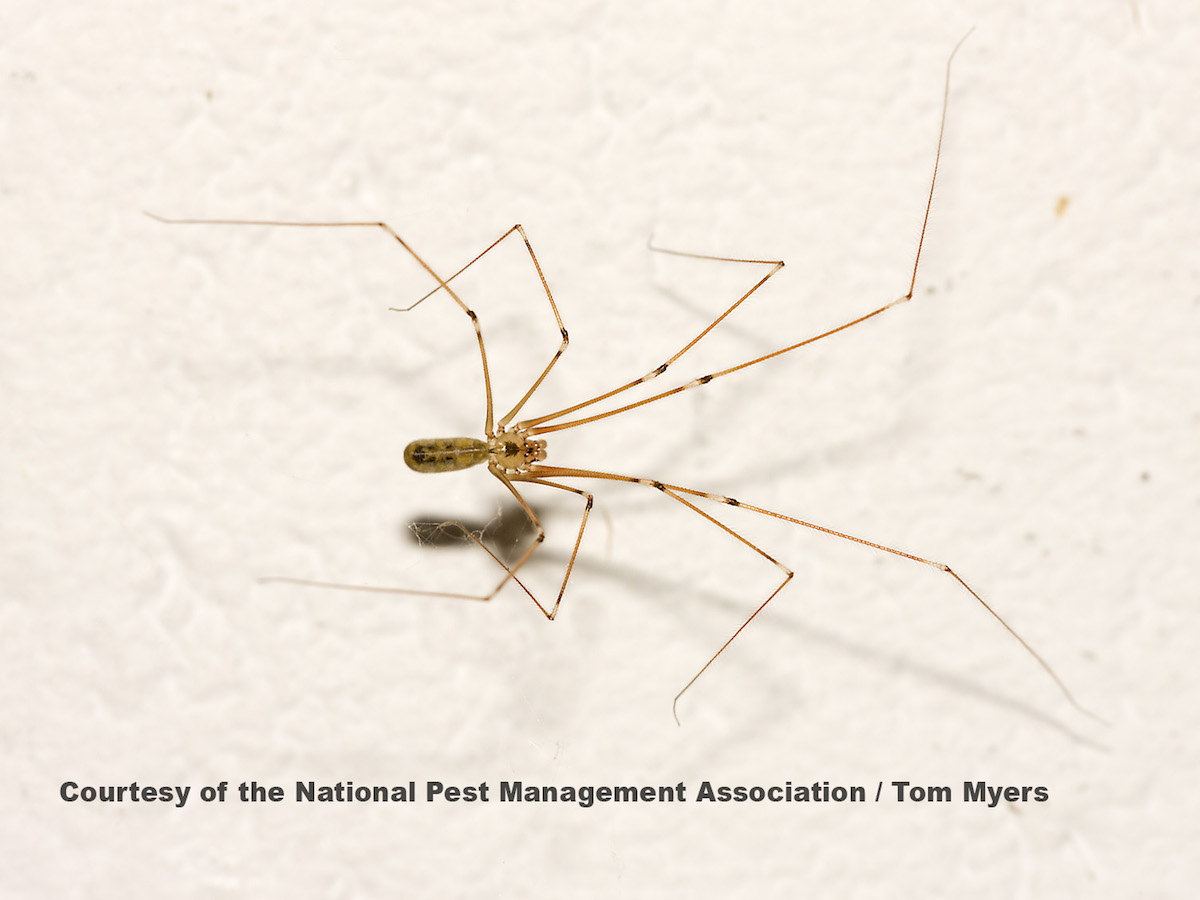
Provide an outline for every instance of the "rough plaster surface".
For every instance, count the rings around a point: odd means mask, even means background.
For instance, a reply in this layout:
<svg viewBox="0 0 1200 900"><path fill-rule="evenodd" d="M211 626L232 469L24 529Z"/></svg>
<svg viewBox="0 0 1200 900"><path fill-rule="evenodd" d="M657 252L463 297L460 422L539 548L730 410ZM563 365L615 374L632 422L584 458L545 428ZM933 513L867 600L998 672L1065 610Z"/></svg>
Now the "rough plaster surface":
<svg viewBox="0 0 1200 900"><path fill-rule="evenodd" d="M1182 3L368 3L85 4L7 0L0 25L0 267L0 485L0 893L7 897L730 896L1178 897L1192 894L1197 826L1196 698L1197 388L1197 14ZM482 603L258 583L264 574L462 592L490 586L497 574L481 553L414 546L405 525L423 516L492 520L506 495L484 472L420 477L400 462L410 438L479 431L483 393L469 323L441 296L403 316L386 310L424 295L430 280L379 231L162 226L143 215L388 221L446 275L518 220L527 226L573 339L569 352L528 411L552 410L650 370L762 274L762 269L653 256L645 242L721 255L784 258L789 266L663 380L667 387L839 324L903 293L917 243L948 50L970 26L977 28L956 62L945 157L915 301L836 338L589 431L552 436L552 461L666 479L720 492L953 564L1049 661L1106 728L1075 712L1029 656L944 574L800 529L712 508L796 572L795 580L681 701L682 729L671 718L671 698L779 579L776 569L679 504L648 490L603 483L559 622L547 624L517 588ZM952 785L952 804L331 805L200 803L200 786L253 780L290 787L297 781L675 785L812 783ZM557 330L519 246L502 245L462 283L487 332L498 406L514 402L554 349ZM577 497L530 488L551 537L529 585L551 594L578 522ZM189 805L63 803L65 782L193 786ZM963 780L1047 787L1047 803L964 804Z"/></svg>

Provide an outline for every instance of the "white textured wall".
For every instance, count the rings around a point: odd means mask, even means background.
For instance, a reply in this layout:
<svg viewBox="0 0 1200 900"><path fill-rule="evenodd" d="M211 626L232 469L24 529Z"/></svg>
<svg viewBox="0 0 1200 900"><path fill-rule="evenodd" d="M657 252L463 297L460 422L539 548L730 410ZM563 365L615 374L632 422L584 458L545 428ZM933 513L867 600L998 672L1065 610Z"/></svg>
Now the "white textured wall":
<svg viewBox="0 0 1200 900"><path fill-rule="evenodd" d="M1198 16L1188 3L494 3L77 3L7 0L0 18L0 406L0 891L7 897L719 896L1176 897L1192 894L1197 824L1196 700L1197 392ZM670 699L773 585L775 570L699 517L650 490L604 484L560 620L549 625L515 588L489 604L257 584L261 574L471 591L496 575L470 552L423 552L404 537L414 515L492 517L505 493L485 472L419 477L399 457L412 437L479 431L482 394L469 323L440 296L405 317L386 310L424 294L430 282L379 232L166 226L141 215L388 220L445 275L518 220L528 227L574 343L529 411L550 410L653 368L758 276L749 270L653 257L644 244L788 260L787 270L663 382L666 387L846 321L905 291L927 187L947 52L974 25L956 64L943 169L915 302L829 341L592 431L552 439L552 461L685 482L952 563L1111 725L1102 728L1073 710L1034 662L944 574L747 514L727 520L797 571L793 583L684 699L677 729ZM402 806L200 803L203 784L263 782L630 784L918 783L956 786L951 805ZM485 326L501 405L555 345L553 322L521 258L496 253L465 290ZM65 804L57 790L63 783L192 785L188 806ZM575 497L530 488L552 537L530 583L548 591L578 521ZM964 780L1047 787L1049 802L978 807L956 799Z"/></svg>

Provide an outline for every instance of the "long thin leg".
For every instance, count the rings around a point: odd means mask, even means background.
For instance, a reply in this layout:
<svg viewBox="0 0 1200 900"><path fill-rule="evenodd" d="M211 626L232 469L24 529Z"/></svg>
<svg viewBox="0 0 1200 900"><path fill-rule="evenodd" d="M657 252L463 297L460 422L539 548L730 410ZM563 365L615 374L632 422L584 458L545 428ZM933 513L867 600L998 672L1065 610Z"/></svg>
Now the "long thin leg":
<svg viewBox="0 0 1200 900"><path fill-rule="evenodd" d="M642 484L671 495L711 521L717 521L676 494L685 494L744 509L820 532L932 567L949 575L1016 639L1057 685L1065 697L1077 710L1093 718L1097 717L1081 705L1048 663L963 579L948 565L784 514L741 502L733 498L655 480L582 469L538 465L532 467L532 474L541 479L551 478L578 477ZM679 698L774 597L784 585L780 585L746 620L676 697L676 704ZM727 527L721 525L745 543L750 543Z"/></svg>
<svg viewBox="0 0 1200 900"><path fill-rule="evenodd" d="M736 531L664 485L661 489L666 494L714 524L758 553L784 571L785 575L783 580L745 621L678 693L672 702L672 712L677 724L681 724L677 712L679 699L741 632L793 578L794 572Z"/></svg>
<svg viewBox="0 0 1200 900"><path fill-rule="evenodd" d="M474 329L481 357L486 398L485 435L493 437L493 399L485 347L477 315L439 275L390 226L383 222L303 222L268 220L186 219L173 219L146 212L147 216L166 224L239 225L276 227L359 228L379 228L396 240L413 258L423 268L438 282L439 288L444 289L468 316Z"/></svg>
<svg viewBox="0 0 1200 900"><path fill-rule="evenodd" d="M562 336L562 342L549 363L516 405L497 422L497 428L502 432L539 387L569 345L569 338L559 311L540 264L522 225L516 224L460 269L445 279L447 285L477 262L490 251L515 232L520 234L549 302ZM405 312L410 311L426 299L443 288L441 284L406 308L391 308L396 311Z"/></svg>
<svg viewBox="0 0 1200 900"><path fill-rule="evenodd" d="M553 619L554 615L548 611L516 574L516 570L527 561L533 550L545 537L540 525L534 517L533 521L539 530L539 539L529 548L516 565L511 567L483 542L480 536L460 522L449 520L441 523L440 527L458 529L464 537L478 545L499 565L505 569L506 575L490 592L481 595L405 588L356 585L340 582L331 582L282 576L267 576L256 579L260 583L281 583L373 593L398 594L472 600L483 602L491 601L510 580L516 583L533 601L548 619ZM553 483L552 486L586 495L586 492ZM560 589L559 601L562 593Z"/></svg>
<svg viewBox="0 0 1200 900"><path fill-rule="evenodd" d="M904 296L872 312L830 330L787 347L735 366L713 373L702 376L684 384L636 402L590 416L561 423L531 427L526 430L530 436L534 436L581 426L631 410L706 384L718 378L749 367L833 335L881 314L892 307L909 299L909 296ZM522 428L527 423L521 423Z"/></svg>
<svg viewBox="0 0 1200 900"><path fill-rule="evenodd" d="M820 334L732 367L703 376L688 383L637 402L597 414L556 424L547 424L560 417L582 409L662 374L670 364L713 328L784 265L779 261L775 268L672 359L644 377L584 402L519 424L527 428L530 435L544 434L575 427L616 415L629 410L708 383L713 380L769 360L846 330L913 298L921 255L930 217L944 136L949 99L951 66L954 58L962 44L971 34L972 28L957 44L947 60L942 108L933 170L916 253L914 258L909 287L904 295L877 309ZM665 250L676 255L718 259L722 258ZM732 260L728 261L747 262L751 260Z"/></svg>
<svg viewBox="0 0 1200 900"><path fill-rule="evenodd" d="M329 582L283 576L265 576L257 579L259 583L282 583L374 593L399 594L473 600L484 602L490 601L510 579L519 585L545 613L541 604L528 588L516 575L516 570L530 555L532 548L526 552L517 565L511 568L490 548L485 544L480 536L461 522L449 520L440 524L440 528L456 528L467 538L479 546L507 572L504 578L489 594L481 595L402 588L355 585L338 582ZM538 521L518 493L517 497L539 531L538 544L545 537Z"/></svg>
<svg viewBox="0 0 1200 900"><path fill-rule="evenodd" d="M652 250L673 255L710 259L719 261L769 265L773 268L670 358L646 374L623 385L571 406L518 423L519 428L528 429L530 434L548 432L614 414L610 413L561 426L533 427L587 407L624 392L638 385L657 378L715 328L784 266L783 260L744 259L701 255L650 246Z"/></svg>
<svg viewBox="0 0 1200 900"><path fill-rule="evenodd" d="M256 579L260 584L280 583L372 593L400 594L483 601L492 599L486 596L446 592L429 591L367 585L357 585L340 582L330 582L286 576L263 576ZM473 533L457 522L443 522L442 527L459 526L469 538L475 539Z"/></svg>
<svg viewBox="0 0 1200 900"><path fill-rule="evenodd" d="M584 532L594 501L593 495L589 492L562 484L533 477L521 475L512 477L513 479L546 486L574 493L584 497L585 504L577 536L559 591L552 609L548 613L539 602L538 605L550 621L555 619L575 563Z"/></svg>
<svg viewBox="0 0 1200 900"><path fill-rule="evenodd" d="M511 568L504 563L507 574L491 593L488 599L495 595L510 579L514 580L523 588L547 619L553 621L556 617L571 574L594 501L593 495L586 491L526 474L508 474L492 467L492 472L515 497L539 533L518 561ZM537 484L577 494L586 499L577 536L555 601L549 611L517 577L516 573L525 564L545 538L545 532L538 519L514 485L513 481Z"/></svg>
<svg viewBox="0 0 1200 900"><path fill-rule="evenodd" d="M277 576L259 578L259 583L288 583L309 586L337 588L378 593L391 593L489 601L512 579L532 600L547 619L553 621L556 617L572 572L594 501L593 495L585 490L527 475L508 475L492 469L492 473L509 489L537 531L537 536L514 565L510 566L488 547L476 533L457 521L441 522L441 528L452 527L459 529L465 537L477 544L506 571L503 578L487 595L479 595L398 588L370 587ZM538 484L576 494L586 498L577 537L554 604L549 610L520 579L517 573L546 538L544 528L512 481ZM676 498L690 506L685 499Z"/></svg>

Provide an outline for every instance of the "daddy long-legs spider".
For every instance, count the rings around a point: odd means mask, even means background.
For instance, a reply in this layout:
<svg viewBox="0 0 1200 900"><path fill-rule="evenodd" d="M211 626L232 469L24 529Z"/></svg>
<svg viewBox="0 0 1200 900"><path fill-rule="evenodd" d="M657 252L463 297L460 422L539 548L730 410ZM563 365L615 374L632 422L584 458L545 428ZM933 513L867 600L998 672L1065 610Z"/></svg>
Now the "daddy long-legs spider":
<svg viewBox="0 0 1200 900"><path fill-rule="evenodd" d="M471 322L482 368L486 408L482 436L429 438L412 441L403 452L406 464L414 471L433 475L484 465L512 496L537 533L534 539L515 560L504 560L470 529L450 522L491 557L503 573L495 587L485 595L445 593L399 588L380 589L394 592L490 600L511 581L529 596L548 620L556 619L581 547L594 501L593 493L563 480L634 483L659 491L777 567L781 576L776 586L674 697L676 720L679 699L793 578L794 571L701 505L731 506L835 537L942 571L990 613L1051 677L1073 706L1081 707L1049 665L950 565L717 493L653 479L599 470L549 464L546 435L585 426L702 386L858 326L913 298L940 161L949 98L950 70L957 46L947 61L942 109L932 175L907 291L898 298L825 331L644 398L597 411L595 407L659 377L729 317L784 267L784 261L710 256L652 247L663 254L766 268L765 274L677 351L648 372L581 401L548 412L520 417L568 348L568 332L533 246L521 224L514 225L459 270L444 278L396 231L383 221L292 221L153 218L168 224L216 224L285 227L379 229L395 240L437 284L431 291L401 311L408 311L443 291ZM498 417L481 320L451 283L504 241L520 238L562 338L537 376L515 403ZM545 529L519 488L535 484L576 495L583 502L578 529L555 596L551 603L538 598L519 573L545 539Z"/></svg>

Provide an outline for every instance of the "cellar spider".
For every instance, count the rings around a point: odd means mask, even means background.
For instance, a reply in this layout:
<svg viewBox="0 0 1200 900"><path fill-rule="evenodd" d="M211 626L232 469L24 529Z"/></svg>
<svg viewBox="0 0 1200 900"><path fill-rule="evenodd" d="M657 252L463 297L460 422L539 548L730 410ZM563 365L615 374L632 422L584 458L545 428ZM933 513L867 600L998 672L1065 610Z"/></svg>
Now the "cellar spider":
<svg viewBox="0 0 1200 900"><path fill-rule="evenodd" d="M520 223L512 227L453 275L443 279L392 227L383 222L302 222L257 220L173 219L147 214L166 224L215 224L284 227L379 228L391 237L436 281L438 286L409 306L395 311L406 312L443 290L471 321L479 351L486 402L483 438L455 437L414 440L404 449L405 464L418 473L444 473L483 465L510 492L536 531L536 537L510 566L477 533L458 522L447 523L483 549L505 572L498 584L486 596L389 588L366 588L389 592L489 600L512 580L530 597L547 620L555 620L575 564L594 501L593 493L564 483L557 479L586 479L640 484L658 491L695 513L776 566L783 575L779 583L676 695L671 709L678 723L678 701L793 578L792 570L689 498L740 508L819 532L940 570L960 585L1034 658L1073 706L1088 715L1048 663L982 597L948 565L840 531L721 495L676 484L615 473L545 464L548 446L542 436L596 422L695 388L846 331L912 299L930 214L942 147L949 97L951 63L968 34L959 41L947 60L943 99L933 171L908 290L899 298L830 330L642 399L600 412L584 412L595 405L659 377L761 288L785 265L783 261L710 256L652 247L656 251L677 256L771 267L758 281L679 350L647 374L568 407L518 420L518 416L569 347L568 333L531 242ZM523 242L561 334L561 342L539 375L511 409L496 419L486 349L478 316L452 287L450 283L514 233ZM546 537L540 520L518 489L519 484L540 485L580 496L584 502L579 528L554 603L546 606L517 575ZM326 584L295 579L271 579L319 585Z"/></svg>

